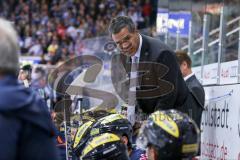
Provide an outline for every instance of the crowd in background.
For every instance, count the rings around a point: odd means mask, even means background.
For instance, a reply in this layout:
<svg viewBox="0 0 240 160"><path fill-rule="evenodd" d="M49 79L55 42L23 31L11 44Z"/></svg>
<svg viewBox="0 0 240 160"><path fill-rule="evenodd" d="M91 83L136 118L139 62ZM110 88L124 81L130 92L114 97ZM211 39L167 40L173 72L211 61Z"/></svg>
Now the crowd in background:
<svg viewBox="0 0 240 160"><path fill-rule="evenodd" d="M12 21L15 25L17 31L20 36L19 41L21 49L20 54L25 55L41 56L42 58L41 64L49 63L50 64L55 64L62 59L66 60L66 58L82 54L83 40L99 36L107 35L109 31L107 27L112 17L119 15L129 15L137 25L139 29L155 24L155 9L152 7L156 0L117 0L119 1L111 0L43 0L39 1L35 0L9 0L7 1L0 1L0 9L1 7L0 16Z"/></svg>
<svg viewBox="0 0 240 160"><path fill-rule="evenodd" d="M22 55L41 56L42 58L41 64L55 64L61 60L65 60L73 56L82 54L83 45L85 40L100 36L104 36L108 34L108 30L107 29L111 18L120 15L126 15L132 18L132 19L139 29L140 29L155 25L156 13L155 14L154 4L155 0L67 0L44 0L40 1L34 0L9 0L7 1L0 1L0 6L2 9L0 12L0 17L4 17L14 23L19 36L20 52L18 53ZM55 108L52 108L56 103L61 101L62 95L58 95L46 86L47 81L46 77L47 75L46 68L37 67L32 70L31 66L22 66L19 75L19 81L27 87L30 87L36 95L41 96L48 105L51 110L53 120L56 124L58 131L56 139L58 144L57 146L61 148L63 154L62 156L65 160L66 152L65 131L66 131L63 114ZM128 141L136 138L141 125L140 123L130 128L134 135L126 136ZM74 136L80 124L76 121L72 120L71 125L73 129L72 134L72 141L75 141ZM133 144L126 142L126 146L128 150L129 156L132 156L133 150L137 150L135 144L135 140ZM194 123L195 135L194 142L197 147L198 145L198 136L199 132ZM137 156L146 159L145 150L138 152ZM190 132L185 132L188 136L183 135L183 137L191 138L194 136L189 136ZM198 150L196 146L195 149L191 156L195 155ZM179 158L175 151L171 150L171 154L172 154ZM41 121L41 118L35 117L31 119ZM149 124L157 123L151 119L150 119ZM124 138L125 135L121 134L119 138ZM126 114L126 111L122 110L121 114ZM172 145L172 139L168 140ZM169 111L171 116L173 111ZM117 129L119 124L115 124ZM91 133L91 137L96 135ZM188 128L193 131L190 127L183 127ZM155 136L156 139L162 139ZM152 144L147 146L147 147L151 147ZM25 96L24 100L28 100ZM174 114L182 114L177 112ZM94 121L98 121L97 117ZM231 43L233 40L229 39ZM190 124L188 121L186 125ZM158 130L159 125L158 128L152 128ZM183 139L181 136L179 139ZM88 119L86 120L93 121Z"/></svg>

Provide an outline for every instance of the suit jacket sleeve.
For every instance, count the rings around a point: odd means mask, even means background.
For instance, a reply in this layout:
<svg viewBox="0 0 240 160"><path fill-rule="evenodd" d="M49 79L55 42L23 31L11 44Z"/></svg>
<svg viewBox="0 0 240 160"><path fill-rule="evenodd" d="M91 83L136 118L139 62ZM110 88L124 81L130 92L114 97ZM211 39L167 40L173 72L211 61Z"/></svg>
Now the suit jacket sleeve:
<svg viewBox="0 0 240 160"><path fill-rule="evenodd" d="M203 87L199 81L197 79L195 75L194 76L189 78L186 82L187 86L188 86L189 90L193 95L195 99L200 107L204 108L205 97L205 93Z"/></svg>
<svg viewBox="0 0 240 160"><path fill-rule="evenodd" d="M140 57L141 62L151 62L163 65L164 68L168 68L164 72L166 73L161 72L159 68L154 67L149 70L154 73L152 77L155 81L153 85L157 85L157 86L162 88L166 87L166 83L161 82L166 82L172 86L171 92L164 94L160 94L160 96L150 98L146 99L142 99L138 100L139 106L145 113L151 113L155 110L162 109L166 109L177 108L183 105L187 97L188 89L182 77L179 65L177 61L175 53L167 46L160 41L143 35L143 41L141 53L141 59ZM147 81L142 77L141 87L147 84Z"/></svg>
<svg viewBox="0 0 240 160"><path fill-rule="evenodd" d="M168 50L165 50L161 52L157 58L157 62L162 64L166 66L169 69L165 76L162 77L162 79L169 82L173 85L173 89L171 93L168 94L161 97L159 97L158 102L156 107L159 108L165 107L170 108L175 108L182 105L184 103L188 90L186 85L182 77L181 72L174 53Z"/></svg>

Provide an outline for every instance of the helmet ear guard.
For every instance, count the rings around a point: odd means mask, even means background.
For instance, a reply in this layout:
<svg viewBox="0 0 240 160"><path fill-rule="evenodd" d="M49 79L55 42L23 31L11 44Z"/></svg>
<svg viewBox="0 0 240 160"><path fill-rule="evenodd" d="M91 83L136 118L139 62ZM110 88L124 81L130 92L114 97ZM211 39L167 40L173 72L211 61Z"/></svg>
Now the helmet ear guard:
<svg viewBox="0 0 240 160"><path fill-rule="evenodd" d="M160 159L175 159L192 157L196 155L198 151L199 145L200 135L198 127L195 123L190 117L185 114L175 110L167 110L163 111L157 111L150 115L150 116L146 122L141 128L137 140L137 146L143 149L147 149L151 144L157 151Z"/></svg>

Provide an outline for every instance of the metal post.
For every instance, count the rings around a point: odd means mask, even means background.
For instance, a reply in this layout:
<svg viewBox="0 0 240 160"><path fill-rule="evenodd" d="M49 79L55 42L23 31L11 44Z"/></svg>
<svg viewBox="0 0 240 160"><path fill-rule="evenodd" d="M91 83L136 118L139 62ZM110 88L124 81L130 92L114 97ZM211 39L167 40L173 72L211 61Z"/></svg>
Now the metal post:
<svg viewBox="0 0 240 160"><path fill-rule="evenodd" d="M80 120L82 123L82 115L83 111L82 113L83 105L83 98L79 96L78 95L77 102L80 116Z"/></svg>
<svg viewBox="0 0 240 160"><path fill-rule="evenodd" d="M71 144L72 146L71 133L71 119L70 121L71 113L71 106L72 102L71 101L67 101L70 99L68 95L65 95L64 98L64 111L65 127L65 133L66 149L66 160L71 160L72 158L72 149Z"/></svg>
<svg viewBox="0 0 240 160"><path fill-rule="evenodd" d="M239 31L238 45L238 83L240 83L240 20L239 22L239 29L238 33Z"/></svg>
<svg viewBox="0 0 240 160"><path fill-rule="evenodd" d="M217 84L220 84L221 70L221 58L223 53L224 53L226 41L226 19L225 12L226 8L224 5L221 9L220 16L220 24L219 39L218 57L218 63L217 78Z"/></svg>
<svg viewBox="0 0 240 160"><path fill-rule="evenodd" d="M192 54L193 42L193 31L192 24L192 20L190 20L189 25L189 29L188 42L188 55L191 55Z"/></svg>
<svg viewBox="0 0 240 160"><path fill-rule="evenodd" d="M169 45L168 44L168 37L169 39L168 34L168 29L165 33L165 40L164 38L165 44Z"/></svg>
<svg viewBox="0 0 240 160"><path fill-rule="evenodd" d="M207 14L204 15L203 24L203 39L202 46L203 50L202 51L201 66L201 81L203 81L204 75L203 77L204 65L204 57L208 51L208 47L209 33L209 26L210 16Z"/></svg>
<svg viewBox="0 0 240 160"><path fill-rule="evenodd" d="M70 97L66 92L68 86L66 85L61 85L65 83L64 81L68 75L67 73L64 73L59 80L55 89L57 91L61 93L64 93L62 101L58 102L55 107L55 108L59 106L62 107L63 107L64 116L65 128L65 133L66 151L66 160L71 160L72 158L72 149L71 144L72 146L71 133L71 109L72 101Z"/></svg>
<svg viewBox="0 0 240 160"><path fill-rule="evenodd" d="M158 5L163 4L167 5L163 8L167 8L167 14L168 12L167 16L168 14L167 25L166 27L167 29L165 33L165 44L169 45L169 32L168 34L169 30L168 25L169 15L169 11L170 7L169 0L161 1L161 2L158 0Z"/></svg>
<svg viewBox="0 0 240 160"><path fill-rule="evenodd" d="M176 50L179 50L180 46L180 30L178 25L177 30L176 35L177 33L176 38Z"/></svg>

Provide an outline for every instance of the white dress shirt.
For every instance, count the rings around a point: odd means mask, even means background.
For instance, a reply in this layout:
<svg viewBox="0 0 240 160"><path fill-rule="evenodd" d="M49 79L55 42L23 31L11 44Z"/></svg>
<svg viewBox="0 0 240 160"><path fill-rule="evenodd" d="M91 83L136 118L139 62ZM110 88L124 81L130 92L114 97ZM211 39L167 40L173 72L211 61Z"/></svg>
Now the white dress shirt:
<svg viewBox="0 0 240 160"><path fill-rule="evenodd" d="M193 71L192 73L188 75L185 77L184 76L184 81L188 81L186 80L188 79L194 75Z"/></svg>
<svg viewBox="0 0 240 160"><path fill-rule="evenodd" d="M139 46L137 51L134 55L134 56L131 57L132 61L131 71L130 78L133 79L131 78L135 78L137 77L137 68L135 68L139 66L135 64L138 63L139 63L141 50L142 44L142 37L139 33L139 40L140 38ZM128 96L129 100L128 101L129 105L128 103L127 114L128 120L130 121L133 126L135 122L135 113L136 97L136 93L133 97ZM131 90L132 93L133 92L137 93L136 92L137 81L135 80L130 80L130 86L132 85L136 87L131 87L129 90L129 94ZM136 71L134 71L135 69Z"/></svg>

